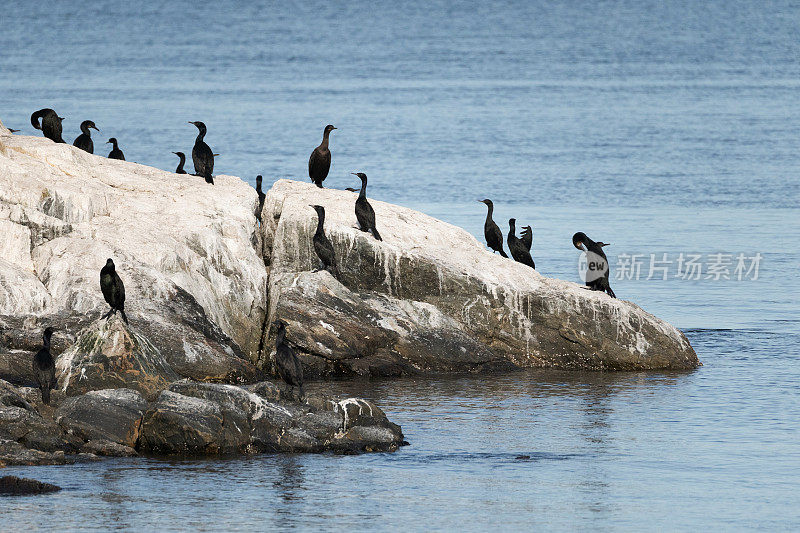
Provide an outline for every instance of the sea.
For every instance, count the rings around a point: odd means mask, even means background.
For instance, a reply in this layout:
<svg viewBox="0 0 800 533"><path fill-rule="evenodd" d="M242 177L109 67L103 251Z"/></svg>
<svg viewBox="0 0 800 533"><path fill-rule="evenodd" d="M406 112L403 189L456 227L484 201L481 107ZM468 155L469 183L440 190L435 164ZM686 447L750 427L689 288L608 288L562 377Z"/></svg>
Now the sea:
<svg viewBox="0 0 800 533"><path fill-rule="evenodd" d="M370 197L420 210L482 237L486 197L495 202L495 218L505 233L508 217L533 227L536 268L547 276L580 282L573 232L580 231L607 245L614 292L682 329L703 363L696 371L607 373L549 370L314 383L309 388L374 399L403 430L410 444L394 453L358 455L276 455L202 460L116 459L70 466L6 468L2 472L59 484L65 490L49 496L0 498L0 531L263 531L267 530L428 531L607 530L611 531L800 530L800 301L795 280L800 264L800 2L723 0L402 1L74 2L0 2L0 121L31 136L30 113L48 106L64 117L64 138L71 143L82 120L94 120L96 154L111 150L103 141L115 136L128 160L165 169L178 165L174 150L190 153L197 130L187 121L205 121L218 173L238 176L252 184L260 173L267 189L278 178L307 180L307 161L326 124L335 124L328 188L358 187L353 171L368 174Z"/></svg>

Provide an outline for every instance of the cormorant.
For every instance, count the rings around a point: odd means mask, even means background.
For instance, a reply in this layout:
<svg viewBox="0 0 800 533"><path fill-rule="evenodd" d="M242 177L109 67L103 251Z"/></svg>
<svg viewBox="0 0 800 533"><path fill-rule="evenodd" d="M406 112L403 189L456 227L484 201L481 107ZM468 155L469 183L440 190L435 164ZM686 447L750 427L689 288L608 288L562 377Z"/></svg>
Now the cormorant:
<svg viewBox="0 0 800 533"><path fill-rule="evenodd" d="M530 253L520 239L515 236L515 225L516 219L512 218L509 221L509 232L507 238L507 243L512 256L516 261L529 266L535 269L535 264Z"/></svg>
<svg viewBox="0 0 800 533"><path fill-rule="evenodd" d="M192 152L192 157L195 169L195 175L203 177L208 184L213 184L214 155L211 149L203 140L207 130L206 125L202 122L198 121L188 122L195 125L199 130Z"/></svg>
<svg viewBox="0 0 800 533"><path fill-rule="evenodd" d="M59 117L55 111L49 108L45 108L34 112L31 116L31 123L35 129L43 131L44 136L52 140L57 143L65 143L62 137L62 125L63 117Z"/></svg>
<svg viewBox="0 0 800 533"><path fill-rule="evenodd" d="M49 406L50 400L50 390L56 388L55 366L55 362L50 352L51 341L51 337L54 331L53 327L47 327L43 333L43 346L34 357L33 362L33 367L34 375L40 390L43 403Z"/></svg>
<svg viewBox="0 0 800 533"><path fill-rule="evenodd" d="M524 244L529 252L532 246L533 238L532 230L531 226L525 226L521 232L521 236L520 241Z"/></svg>
<svg viewBox="0 0 800 533"><path fill-rule="evenodd" d="M501 230L493 220L492 218L493 210L493 202L488 199L478 201L487 205L488 209L487 215L484 226L484 232L487 246L495 252L499 252L502 257L508 257L503 249L503 240Z"/></svg>
<svg viewBox="0 0 800 533"><path fill-rule="evenodd" d="M587 261L589 269L586 278L586 285L589 289L593 290L606 292L611 298L616 298L614 291L611 289L609 281L610 267L608 260L602 248L606 243L592 241L584 232L579 232L574 234L572 240L573 244L576 248L587 252Z"/></svg>
<svg viewBox="0 0 800 533"><path fill-rule="evenodd" d="M182 152L171 152L174 154L178 156L180 161L177 168L176 167L175 173L180 174L186 174L188 173L184 170L184 166L186 158L185 154Z"/></svg>
<svg viewBox="0 0 800 533"><path fill-rule="evenodd" d="M108 158L112 159L123 160L124 162L125 158L123 152L119 148L117 139L112 137L108 140L106 144L110 143L114 146L108 156Z"/></svg>
<svg viewBox="0 0 800 533"><path fill-rule="evenodd" d="M100 276L100 286L105 300L111 307L110 311L101 317L107 318L119 311L126 325L128 320L124 310L125 296L124 284L116 272L113 260L109 258L105 266L101 269Z"/></svg>
<svg viewBox="0 0 800 533"><path fill-rule="evenodd" d="M291 395L294 396L294 388L299 386L300 392L300 399L302 400L304 396L303 387L303 369L301 361L293 349L286 340L286 324L283 320L279 319L273 323L277 327L276 342L276 353L275 357L276 369L281 379L291 387Z"/></svg>
<svg viewBox="0 0 800 533"><path fill-rule="evenodd" d="M261 175L257 175L256 180L256 191L258 195L259 203L257 214L259 218L262 211L265 199L265 194L262 189L262 181L263 179Z"/></svg>
<svg viewBox="0 0 800 533"><path fill-rule="evenodd" d="M327 237L324 232L325 211L323 206L317 205L309 205L316 210L318 218L317 228L312 240L316 254L322 262L325 268L331 272L338 280L339 272L336 260L335 253L332 243Z"/></svg>
<svg viewBox="0 0 800 533"><path fill-rule="evenodd" d="M10 128L7 128L9 132L14 133L21 131L22 130Z"/></svg>
<svg viewBox="0 0 800 533"><path fill-rule="evenodd" d="M74 141L73 145L93 155L93 143L89 129L90 128L94 129L99 132L100 131L96 126L94 122L90 120L84 120L80 126L81 134Z"/></svg>
<svg viewBox="0 0 800 533"><path fill-rule="evenodd" d="M320 188L322 188L322 183L328 175L331 163L331 154L328 147L329 143L329 138L331 131L337 128L329 124L324 129L322 143L312 151L309 160L308 168L311 181Z"/></svg>
<svg viewBox="0 0 800 533"><path fill-rule="evenodd" d="M371 232L376 240L383 241L375 226L375 214L373 209L366 198L367 178L366 174L362 173L351 173L360 178L362 184L359 195L355 204L355 212L361 231Z"/></svg>

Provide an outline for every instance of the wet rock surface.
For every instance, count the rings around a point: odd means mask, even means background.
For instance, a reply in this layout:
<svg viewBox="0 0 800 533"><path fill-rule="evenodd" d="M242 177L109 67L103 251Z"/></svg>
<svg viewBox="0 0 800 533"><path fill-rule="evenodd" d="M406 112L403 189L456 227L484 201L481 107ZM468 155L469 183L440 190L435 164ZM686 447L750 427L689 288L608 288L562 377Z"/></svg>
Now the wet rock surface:
<svg viewBox="0 0 800 533"><path fill-rule="evenodd" d="M99 460L103 457L133 457L139 455L165 455L202 456L244 454L267 452L318 452L355 453L394 450L404 443L401 428L388 420L384 412L372 402L354 398L341 400L313 394L300 401L272 382L262 382L244 387L181 380L170 384L150 404L140 392L130 389L102 389L75 396L54 395L52 405L42 405L36 389L16 387L0 379L0 466L60 464Z"/></svg>
<svg viewBox="0 0 800 533"><path fill-rule="evenodd" d="M55 485L34 480L12 476L4 476L0 478L0 495L29 495L50 493L59 491L62 489Z"/></svg>

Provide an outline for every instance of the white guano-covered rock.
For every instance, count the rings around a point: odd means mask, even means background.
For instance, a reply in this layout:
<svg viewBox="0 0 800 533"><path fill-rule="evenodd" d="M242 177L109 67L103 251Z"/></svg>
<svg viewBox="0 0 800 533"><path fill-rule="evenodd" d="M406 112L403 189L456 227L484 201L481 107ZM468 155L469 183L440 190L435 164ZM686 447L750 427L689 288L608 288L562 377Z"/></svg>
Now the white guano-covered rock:
<svg viewBox="0 0 800 533"><path fill-rule="evenodd" d="M667 368L694 368L699 364L695 352L681 331L627 301L614 299L571 282L547 278L528 267L491 253L468 232L413 210L371 199L383 242L358 229L353 209L357 193L318 188L309 183L279 180L267 194L262 216L264 258L270 269L269 298L269 323L278 317L288 321L288 339L301 350L308 371L323 374L393 374L418 371L473 370L506 366L633 370ZM309 204L321 204L326 210L326 231L336 251L342 278L337 280L327 271L311 272L320 267L311 239L316 227L316 214ZM271 346L273 332L268 330L264 346Z"/></svg>
<svg viewBox="0 0 800 533"><path fill-rule="evenodd" d="M13 135L0 125L0 342L7 349L37 350L43 328L52 324L60 330L54 338L58 352L108 309L99 287L99 273L107 258L113 258L127 291L126 309L133 331L150 340L179 374L198 379L225 379L227 360L256 360L265 311L266 270L259 249L258 221L254 215L257 198L254 189L235 176L216 176L215 185L207 185L201 177L171 173L130 162L112 160L40 137Z"/></svg>

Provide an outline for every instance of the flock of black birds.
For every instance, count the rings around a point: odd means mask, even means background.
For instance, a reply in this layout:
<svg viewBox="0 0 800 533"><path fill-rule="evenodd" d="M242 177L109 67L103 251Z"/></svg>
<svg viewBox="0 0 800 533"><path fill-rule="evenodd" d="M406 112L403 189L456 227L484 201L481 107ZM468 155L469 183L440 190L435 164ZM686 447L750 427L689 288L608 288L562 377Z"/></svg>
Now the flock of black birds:
<svg viewBox="0 0 800 533"><path fill-rule="evenodd" d="M276 372L291 388L292 396L295 386L299 388L301 400L303 396L303 370L301 361L286 339L286 323L279 318L272 324L276 329ZM119 312L126 325L129 321L124 311L125 295L124 284L117 273L113 260L109 258L100 273L101 292L111 309L101 317L106 318ZM49 404L50 390L56 387L54 359L50 353L51 339L55 328L47 327L43 334L43 346L33 359L34 373L40 388L43 402ZM326 270L339 279L340 273L334 247L324 231L325 209L320 205L310 205L317 213L317 227L312 239L314 251ZM309 179L321 189L331 167L330 133L337 128L330 124L324 127L322 142L311 153L308 165ZM362 181L360 189L349 188L345 190L359 193L355 203L355 215L361 231L368 232L378 241L383 240L376 227L375 213L366 196L368 178L363 172L352 173ZM199 131L191 154L196 175L204 178L207 183L213 184L214 153L204 140L207 130L204 122L192 121ZM535 264L531 255L533 235L531 226L524 226L520 238L516 236L516 219L510 218L507 245L513 259L534 269ZM43 132L44 136L58 143L65 143L62 137L62 118L53 109L45 108L31 114L31 125ZM494 206L490 199L478 200L486 205L488 210L484 226L484 233L487 246L504 257L508 257L503 248L503 234L492 218ZM573 246L608 262L602 248L607 244L593 241L582 232L573 235ZM81 134L74 141L73 145L92 154L94 149L90 128L99 131L93 121L87 120L80 125ZM606 292L612 299L616 297L609 283L609 268L599 278L585 281L588 289ZM113 146L108 158L125 160L116 138L108 140ZM260 214L266 196L262 189L262 175L257 175L256 182ZM179 164L175 172L179 174L188 174L184 168L186 157L183 152L172 152L179 157Z"/></svg>

